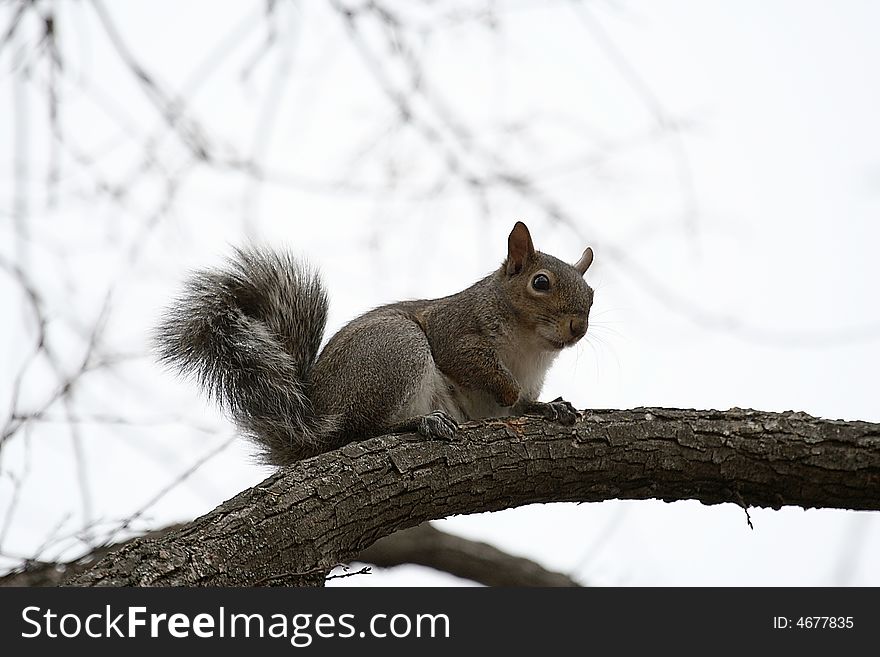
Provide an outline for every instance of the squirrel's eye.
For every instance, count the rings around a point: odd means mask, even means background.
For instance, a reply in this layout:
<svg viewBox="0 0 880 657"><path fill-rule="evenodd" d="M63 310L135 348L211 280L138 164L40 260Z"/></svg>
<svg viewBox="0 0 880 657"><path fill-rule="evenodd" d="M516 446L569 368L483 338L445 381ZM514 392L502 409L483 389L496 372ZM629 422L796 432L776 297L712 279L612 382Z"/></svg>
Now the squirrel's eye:
<svg viewBox="0 0 880 657"><path fill-rule="evenodd" d="M539 274L534 277L532 284L533 288L538 291L548 291L550 288L550 280L545 274Z"/></svg>

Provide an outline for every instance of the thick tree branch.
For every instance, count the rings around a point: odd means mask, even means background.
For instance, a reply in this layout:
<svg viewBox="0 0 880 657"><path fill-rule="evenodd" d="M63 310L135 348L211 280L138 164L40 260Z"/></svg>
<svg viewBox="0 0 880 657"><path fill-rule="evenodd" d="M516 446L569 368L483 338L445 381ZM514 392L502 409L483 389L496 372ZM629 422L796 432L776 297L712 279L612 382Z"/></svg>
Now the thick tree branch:
<svg viewBox="0 0 880 657"><path fill-rule="evenodd" d="M359 554L355 560L386 568L410 564L421 565L489 586L546 587L576 587L581 585L563 574L547 570L535 562L525 558L514 556L485 543L471 540L444 532L426 523L415 527L400 531L380 539ZM68 562L30 562L22 569L0 576L0 586L39 587L63 585L94 566L96 562L134 540L159 538L181 526L172 525L113 545L99 547L87 554Z"/></svg>
<svg viewBox="0 0 880 657"><path fill-rule="evenodd" d="M571 428L532 418L506 418L465 425L454 442L427 441L413 436L384 436L352 444L286 468L202 517L158 539L133 541L72 581L79 585L320 585L333 565L349 560L383 536L428 520L455 514L491 511L532 503L569 501L590 502L611 499L694 499L710 505L725 502L778 508L784 505L880 510L880 424L822 420L800 413L768 413L736 409L724 412L665 409L637 409L628 411L589 411Z"/></svg>
<svg viewBox="0 0 880 657"><path fill-rule="evenodd" d="M98 547L90 552L70 561L62 562L32 560L27 562L19 569L12 571L0 576L0 587L48 587L64 585L74 577L92 568L97 562L128 544L138 540L148 540L160 538L183 526L179 524L174 524L149 532L138 537L115 543Z"/></svg>

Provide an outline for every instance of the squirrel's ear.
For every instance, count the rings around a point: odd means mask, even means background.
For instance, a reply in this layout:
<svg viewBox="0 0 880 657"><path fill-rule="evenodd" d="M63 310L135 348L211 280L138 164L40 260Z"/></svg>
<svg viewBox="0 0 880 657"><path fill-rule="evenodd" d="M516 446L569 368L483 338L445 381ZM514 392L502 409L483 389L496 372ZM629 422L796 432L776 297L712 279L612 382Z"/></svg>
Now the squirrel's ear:
<svg viewBox="0 0 880 657"><path fill-rule="evenodd" d="M526 225L522 221L517 221L508 238L508 255L506 263L506 268L507 274L512 276L522 271L526 261L534 255L535 251L529 231Z"/></svg>
<svg viewBox="0 0 880 657"><path fill-rule="evenodd" d="M576 270L583 276L586 272L590 266L593 260L593 252L591 248L587 247L578 262L573 265Z"/></svg>

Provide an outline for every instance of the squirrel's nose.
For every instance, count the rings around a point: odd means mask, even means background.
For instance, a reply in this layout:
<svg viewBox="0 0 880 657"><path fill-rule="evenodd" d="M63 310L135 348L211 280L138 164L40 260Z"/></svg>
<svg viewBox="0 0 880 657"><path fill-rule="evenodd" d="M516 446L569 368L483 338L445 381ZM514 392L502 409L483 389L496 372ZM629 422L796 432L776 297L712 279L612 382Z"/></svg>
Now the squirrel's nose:
<svg viewBox="0 0 880 657"><path fill-rule="evenodd" d="M570 324L569 326L572 336L579 339L586 333L587 329L588 321L586 317L575 317L570 320Z"/></svg>

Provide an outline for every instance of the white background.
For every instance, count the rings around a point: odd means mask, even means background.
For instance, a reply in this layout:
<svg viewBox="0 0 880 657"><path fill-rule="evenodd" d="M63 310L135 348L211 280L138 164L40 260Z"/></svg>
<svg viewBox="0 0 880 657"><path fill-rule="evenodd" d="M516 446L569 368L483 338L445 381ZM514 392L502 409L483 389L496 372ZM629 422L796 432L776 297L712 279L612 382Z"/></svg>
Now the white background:
<svg viewBox="0 0 880 657"><path fill-rule="evenodd" d="M251 239L292 247L322 269L331 295L330 332L370 307L402 298L441 296L462 289L501 263L512 222L526 219L538 248L573 262L588 243L597 255L588 277L597 294L587 340L560 356L545 385L545 399L562 395L581 408L671 407L793 409L824 417L879 421L880 310L877 305L880 172L878 5L870 2L493 2L385 3L401 25L390 30L367 9L358 15L354 39L339 11L322 2L281 3L267 16L262 2L106 2L105 10L127 46L115 49L99 12L82 3L37 3L39 13L55 12L63 69L55 72L59 115L54 132L49 114L52 67L36 14L30 12L0 55L0 292L3 302L0 415L39 413L5 442L0 458L0 550L6 567L27 556L70 559L138 512L129 529L139 530L193 518L268 475L194 386L160 370L148 352L149 332L189 269L219 263L232 245ZM543 505L437 522L445 530L484 540L594 585L880 585L878 514L792 508L751 511L754 531L735 505L613 501L586 505ZM410 567L334 581L334 585L462 584L448 576ZM36 345L36 316L14 267L38 294L55 363ZM94 365L56 400L56 391L85 361ZM264 181L231 164L232 160L259 162ZM211 162L194 158L193 142L210 144ZM0 26L12 22L15 6L2 6ZM137 82L132 61L149 74L149 84ZM414 118L403 123L401 101ZM48 183L55 162L59 182Z"/></svg>

